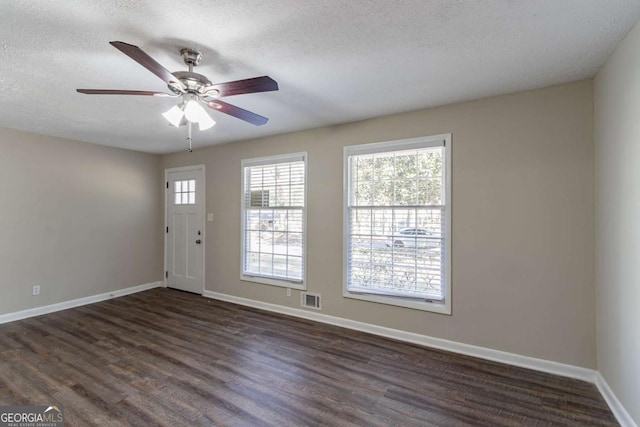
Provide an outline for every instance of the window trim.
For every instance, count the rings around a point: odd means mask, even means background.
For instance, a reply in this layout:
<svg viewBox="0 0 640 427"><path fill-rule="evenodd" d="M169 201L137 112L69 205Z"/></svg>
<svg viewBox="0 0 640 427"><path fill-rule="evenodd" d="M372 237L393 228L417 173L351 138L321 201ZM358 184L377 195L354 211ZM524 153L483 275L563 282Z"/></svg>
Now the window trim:
<svg viewBox="0 0 640 427"><path fill-rule="evenodd" d="M343 150L343 283L343 297L365 301L397 306L448 315L452 315L452 304L451 300L452 288L451 229L451 190L452 184L451 133L437 135L356 145L345 146ZM349 156L427 147L439 146L444 145L445 187L445 238L444 242L445 266L445 283L444 302L436 301L432 302L393 296L356 293L348 290L348 264L349 208L349 189L350 179Z"/></svg>
<svg viewBox="0 0 640 427"><path fill-rule="evenodd" d="M241 225L240 274L240 280L246 282L251 282L300 290L307 290L307 274L307 210L308 176L308 155L306 151L304 152L299 152L244 159L241 160L241 206L240 219ZM262 275L246 274L244 270L246 234L245 213L246 208L245 185L245 168L249 167L291 162L300 160L304 162L304 205L302 209L303 226L302 229L302 246L303 254L302 258L303 268L302 280L290 280L274 276Z"/></svg>

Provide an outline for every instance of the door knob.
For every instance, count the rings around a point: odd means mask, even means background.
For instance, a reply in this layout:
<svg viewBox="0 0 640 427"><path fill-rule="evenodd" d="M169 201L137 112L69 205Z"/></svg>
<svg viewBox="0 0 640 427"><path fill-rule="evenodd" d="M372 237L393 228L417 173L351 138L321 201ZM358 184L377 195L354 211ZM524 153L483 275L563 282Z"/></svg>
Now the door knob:
<svg viewBox="0 0 640 427"><path fill-rule="evenodd" d="M194 242L197 244L201 244L201 240L199 239Z"/></svg>

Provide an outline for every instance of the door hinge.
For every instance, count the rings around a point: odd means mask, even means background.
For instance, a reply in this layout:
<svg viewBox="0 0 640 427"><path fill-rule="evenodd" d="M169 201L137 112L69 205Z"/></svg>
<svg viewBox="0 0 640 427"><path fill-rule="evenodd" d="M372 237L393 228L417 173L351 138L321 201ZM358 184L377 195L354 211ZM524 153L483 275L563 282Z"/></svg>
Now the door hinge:
<svg viewBox="0 0 640 427"><path fill-rule="evenodd" d="M168 271L166 271L165 274L165 278L168 278Z"/></svg>
<svg viewBox="0 0 640 427"><path fill-rule="evenodd" d="M169 187L169 183L167 180L166 185L167 190Z"/></svg>
<svg viewBox="0 0 640 427"><path fill-rule="evenodd" d="M169 231L169 227L167 225L166 229L166 233L170 232Z"/></svg>

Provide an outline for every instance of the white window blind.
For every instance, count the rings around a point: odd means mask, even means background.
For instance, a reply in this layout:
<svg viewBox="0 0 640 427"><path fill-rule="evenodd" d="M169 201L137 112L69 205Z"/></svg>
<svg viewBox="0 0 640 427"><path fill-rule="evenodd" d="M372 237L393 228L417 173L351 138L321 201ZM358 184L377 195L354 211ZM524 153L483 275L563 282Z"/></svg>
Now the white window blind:
<svg viewBox="0 0 640 427"><path fill-rule="evenodd" d="M304 279L305 241L305 160L304 153L282 156L243 161L243 257L242 276L260 280L260 278L284 282L288 287L292 284L302 284ZM268 280L267 284L279 284Z"/></svg>
<svg viewBox="0 0 640 427"><path fill-rule="evenodd" d="M346 231L347 254L346 265L346 290L350 293L375 295L443 302L446 295L446 246L448 242L446 218L447 181L444 140L417 142L412 140L405 144L401 142L372 144L364 147L349 147L345 150L347 166Z"/></svg>

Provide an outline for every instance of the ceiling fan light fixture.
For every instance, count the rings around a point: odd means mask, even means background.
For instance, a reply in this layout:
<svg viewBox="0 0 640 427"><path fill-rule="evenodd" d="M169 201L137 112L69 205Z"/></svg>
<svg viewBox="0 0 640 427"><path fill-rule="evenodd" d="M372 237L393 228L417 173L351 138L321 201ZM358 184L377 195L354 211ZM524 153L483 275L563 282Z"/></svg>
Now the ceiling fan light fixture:
<svg viewBox="0 0 640 427"><path fill-rule="evenodd" d="M195 99L191 99L186 102L184 109L184 113L187 119L191 122L198 122L205 116L207 116L207 114L201 105Z"/></svg>
<svg viewBox="0 0 640 427"><path fill-rule="evenodd" d="M162 114L174 127L179 127L182 120L185 115L182 108L180 104L174 106L170 109Z"/></svg>
<svg viewBox="0 0 640 427"><path fill-rule="evenodd" d="M206 130L214 126L216 123L205 111L203 115L198 123L199 127L199 130L202 131Z"/></svg>

